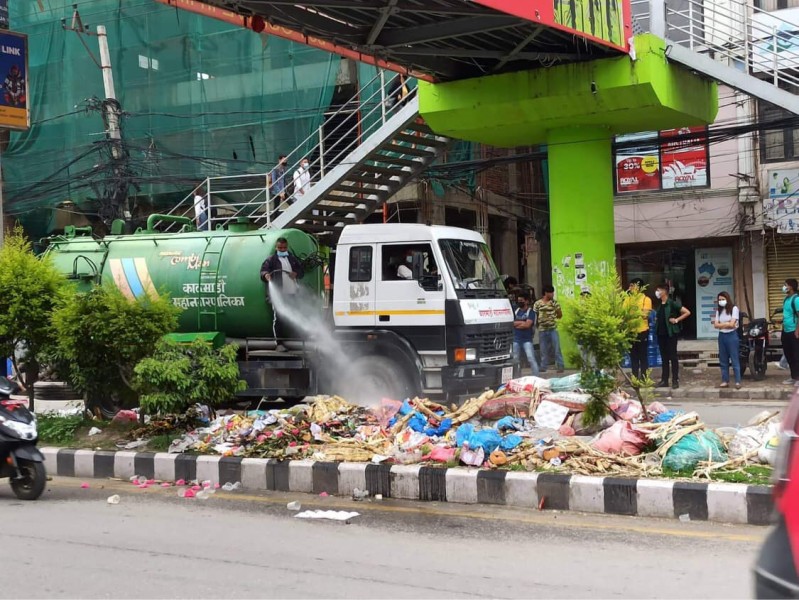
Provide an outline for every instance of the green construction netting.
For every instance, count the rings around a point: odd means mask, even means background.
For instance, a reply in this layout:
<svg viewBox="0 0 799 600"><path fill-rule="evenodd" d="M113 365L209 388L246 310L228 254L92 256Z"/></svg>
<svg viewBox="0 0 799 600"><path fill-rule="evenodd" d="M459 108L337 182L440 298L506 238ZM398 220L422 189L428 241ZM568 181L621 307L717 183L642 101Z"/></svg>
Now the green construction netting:
<svg viewBox="0 0 799 600"><path fill-rule="evenodd" d="M130 194L161 209L179 200L205 177L269 171L280 153L289 153L319 127L332 99L340 57L296 43L243 30L239 27L146 0L86 0L77 4L84 24L107 27L117 95L124 111L123 132L130 158ZM14 132L2 158L5 181L6 212L20 220L32 236L42 235L66 222L74 222L67 209L52 210L67 199L89 215L112 176L108 168L110 148L104 141L104 122L98 103L91 98L104 98L102 74L77 34L62 29L61 19L71 22L73 0L28 0L10 3L11 29L29 35L30 102L33 126L26 132ZM99 59L97 37L82 37L95 59Z"/></svg>

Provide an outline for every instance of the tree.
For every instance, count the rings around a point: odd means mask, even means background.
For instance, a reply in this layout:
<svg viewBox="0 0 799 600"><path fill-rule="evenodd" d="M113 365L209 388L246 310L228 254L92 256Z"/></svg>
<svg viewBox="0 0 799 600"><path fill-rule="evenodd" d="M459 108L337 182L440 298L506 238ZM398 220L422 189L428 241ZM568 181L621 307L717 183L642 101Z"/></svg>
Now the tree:
<svg viewBox="0 0 799 600"><path fill-rule="evenodd" d="M75 389L84 394L91 409L99 409L108 415L113 414L123 403L137 401L137 393L132 383L134 367L143 359L152 355L159 340L176 329L179 311L166 297L152 298L145 296L130 301L113 285L101 285L86 293L77 293L55 314L54 319L58 341L57 352L60 368L65 371L70 382Z"/></svg>
<svg viewBox="0 0 799 600"><path fill-rule="evenodd" d="M54 266L49 257L36 258L29 240L25 237L21 227L16 227L6 239L0 251L0 357L12 357L15 370L20 375L20 380L27 389L31 408L34 404L34 384L38 378L40 363L54 346L53 312L69 298L71 289L66 279ZM25 349L24 362L25 368L21 371L14 352L21 347Z"/></svg>
<svg viewBox="0 0 799 600"><path fill-rule="evenodd" d="M237 360L238 346L230 344L217 349L199 339L185 346L167 338L159 342L154 355L141 361L135 368L135 385L142 394L140 400L142 409L150 414L165 413L182 414L191 406L198 403L214 406L233 398L236 393L246 388L246 383L239 379L240 375Z"/></svg>
<svg viewBox="0 0 799 600"><path fill-rule="evenodd" d="M590 293L574 298L568 298L563 301L564 314L563 323L566 332L575 340L582 353L575 359L581 366L581 378L583 385L593 398L586 410L586 417L589 422L595 422L608 412L607 397L616 386L616 376L620 374L633 386L644 404L644 399L640 393L640 382L631 381L620 366L636 338L641 319L639 305L643 292L627 293L622 288L614 268L604 273L598 272L592 275Z"/></svg>

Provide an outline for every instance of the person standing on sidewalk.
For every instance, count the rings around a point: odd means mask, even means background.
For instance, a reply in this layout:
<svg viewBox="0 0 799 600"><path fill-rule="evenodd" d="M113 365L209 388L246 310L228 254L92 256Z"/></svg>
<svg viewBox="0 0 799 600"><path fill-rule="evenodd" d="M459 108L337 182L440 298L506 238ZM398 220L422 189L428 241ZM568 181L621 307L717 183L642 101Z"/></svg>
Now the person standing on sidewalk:
<svg viewBox="0 0 799 600"><path fill-rule="evenodd" d="M729 368L731 362L733 369L736 389L741 389L741 371L740 364L738 327L739 319L739 308L734 305L727 291L719 293L717 300L718 307L713 324L714 328L719 330L718 342L719 346L719 356L722 382L719 387L726 389L729 385Z"/></svg>
<svg viewBox="0 0 799 600"><path fill-rule="evenodd" d="M523 351L526 356L533 376L539 376L539 368L534 354L533 341L533 336L535 325L535 313L529 305L529 297L525 294L520 294L517 298L517 307L515 311L514 322L514 330L513 353L514 364L518 369L519 374L521 374L521 355Z"/></svg>
<svg viewBox="0 0 799 600"><path fill-rule="evenodd" d="M635 278L630 281L627 302L631 304L635 302L641 313L641 322L639 326L636 340L632 344L630 352L631 370L634 377L639 378L644 375L649 369L648 359L649 339L649 316L653 309L652 302L650 298L644 293L644 283L642 279Z"/></svg>
<svg viewBox="0 0 799 600"><path fill-rule="evenodd" d="M783 347L783 351L790 370L790 378L782 382L787 385L792 385L799 382L799 330L797 323L799 312L799 298L796 293L799 285L794 277L785 280L783 291L786 295L783 306L783 326L781 339Z"/></svg>
<svg viewBox="0 0 799 600"><path fill-rule="evenodd" d="M679 389L679 365L677 355L677 341L682 328L679 324L690 316L691 312L680 303L669 296L669 285L664 283L657 286L655 294L660 303L657 313L656 322L656 331L662 362L662 369L661 380L656 387L668 387L670 374L672 378L672 389Z"/></svg>
<svg viewBox="0 0 799 600"><path fill-rule="evenodd" d="M557 326L557 321L562 318L562 311L560 306L554 298L554 286L548 285L543 287L544 295L534 305L533 309L537 316L536 321L538 326L541 358L541 372L546 372L551 353L554 360L558 374L564 372L564 362L560 347Z"/></svg>

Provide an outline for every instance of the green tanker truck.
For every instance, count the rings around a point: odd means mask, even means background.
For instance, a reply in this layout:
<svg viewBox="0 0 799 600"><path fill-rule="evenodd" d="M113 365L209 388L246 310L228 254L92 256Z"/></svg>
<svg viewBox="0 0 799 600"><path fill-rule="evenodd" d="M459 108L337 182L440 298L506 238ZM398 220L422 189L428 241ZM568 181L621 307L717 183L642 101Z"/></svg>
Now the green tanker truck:
<svg viewBox="0 0 799 600"><path fill-rule="evenodd" d="M327 314L338 354L360 374L356 383L395 398L423 395L454 398L499 385L512 377L511 347L513 335L511 306L483 238L474 232L457 228L408 224L352 225L344 228L337 244L332 273L332 302L326 301L322 251L315 237L295 229L281 230L255 229L245 222L208 232L195 231L188 222L176 234L157 231L154 224L165 217L152 215L147 228L130 235L114 235L96 240L88 229L73 229L51 239L47 251L62 274L83 289L100 282L117 286L127 297L166 294L182 310L178 332L212 337L220 335L240 347L239 368L248 388L241 395L256 400L263 398L297 398L335 391L337 369L313 339L275 340L273 309L266 284L260 279L260 264L275 252L277 238L287 238L291 252L308 266L301 283L318 302L303 310L314 312L313 318Z"/></svg>

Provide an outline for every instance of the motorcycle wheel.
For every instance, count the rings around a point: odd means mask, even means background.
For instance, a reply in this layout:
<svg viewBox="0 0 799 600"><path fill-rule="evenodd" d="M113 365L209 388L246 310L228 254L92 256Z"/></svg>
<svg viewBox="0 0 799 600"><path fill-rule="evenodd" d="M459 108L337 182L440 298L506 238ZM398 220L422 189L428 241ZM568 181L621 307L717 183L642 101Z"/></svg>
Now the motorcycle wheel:
<svg viewBox="0 0 799 600"><path fill-rule="evenodd" d="M40 497L45 488L47 479L44 464L40 462L26 461L20 460L17 465L23 477L16 479L12 477L10 483L13 493L21 500L35 500Z"/></svg>
<svg viewBox="0 0 799 600"><path fill-rule="evenodd" d="M761 350L756 350L750 354L749 361L749 368L752 374L754 380L759 381L765 380L766 367L765 358Z"/></svg>

